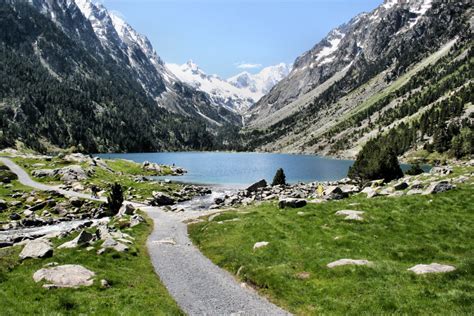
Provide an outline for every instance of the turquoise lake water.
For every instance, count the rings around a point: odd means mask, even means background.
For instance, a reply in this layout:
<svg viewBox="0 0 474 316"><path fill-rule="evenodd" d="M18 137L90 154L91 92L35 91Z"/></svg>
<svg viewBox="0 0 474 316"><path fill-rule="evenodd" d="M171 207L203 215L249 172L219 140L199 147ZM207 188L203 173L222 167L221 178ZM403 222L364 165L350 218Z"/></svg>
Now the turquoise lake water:
<svg viewBox="0 0 474 316"><path fill-rule="evenodd" d="M97 156L107 159L126 159L141 163L147 161L169 165L174 164L185 169L189 172L183 176L175 177L164 177L175 181L200 184L234 186L244 186L262 179L271 182L275 173L278 168L284 168L288 183L319 181L329 181L336 180L346 177L349 168L353 162L349 160L339 160L309 155L272 154L262 153L227 153L205 152L175 152L173 153L140 153L118 154L102 154Z"/></svg>

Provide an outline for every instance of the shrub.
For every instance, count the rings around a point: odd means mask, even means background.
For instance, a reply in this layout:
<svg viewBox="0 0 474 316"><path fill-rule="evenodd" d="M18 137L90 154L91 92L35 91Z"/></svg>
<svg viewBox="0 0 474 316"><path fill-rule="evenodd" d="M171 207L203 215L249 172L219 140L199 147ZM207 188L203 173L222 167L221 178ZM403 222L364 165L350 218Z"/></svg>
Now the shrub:
<svg viewBox="0 0 474 316"><path fill-rule="evenodd" d="M413 176L418 175L423 173L424 171L420 166L419 164L413 164L415 165L411 165L410 169L405 172L405 174Z"/></svg>
<svg viewBox="0 0 474 316"><path fill-rule="evenodd" d="M403 177L403 173L400 167L397 156L394 150L374 140L370 140L363 148L358 155L356 160L353 165L349 170L348 176L352 179L356 180L360 182L365 182L373 180L382 179L386 182Z"/></svg>
<svg viewBox="0 0 474 316"><path fill-rule="evenodd" d="M110 213L111 216L116 215L119 211L122 205L124 200L123 193L123 189L121 185L117 183L116 183L111 186L111 190L108 197L107 198L108 205Z"/></svg>
<svg viewBox="0 0 474 316"><path fill-rule="evenodd" d="M273 179L272 186L281 185L286 185L286 177L283 169L281 168L279 168L276 173Z"/></svg>

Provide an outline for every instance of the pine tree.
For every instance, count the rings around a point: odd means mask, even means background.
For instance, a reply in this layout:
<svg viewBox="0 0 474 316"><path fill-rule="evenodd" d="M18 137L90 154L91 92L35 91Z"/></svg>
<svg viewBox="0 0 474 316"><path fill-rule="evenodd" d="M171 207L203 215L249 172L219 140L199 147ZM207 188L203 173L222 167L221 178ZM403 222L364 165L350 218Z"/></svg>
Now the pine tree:
<svg viewBox="0 0 474 316"><path fill-rule="evenodd" d="M111 190L108 197L107 198L107 204L109 208L110 214L111 216L116 215L119 211L122 205L124 200L123 193L123 189L121 185L117 183L116 183L111 186Z"/></svg>
<svg viewBox="0 0 474 316"><path fill-rule="evenodd" d="M281 185L286 185L286 177L283 169L281 168L279 168L276 173L273 179L272 186Z"/></svg>

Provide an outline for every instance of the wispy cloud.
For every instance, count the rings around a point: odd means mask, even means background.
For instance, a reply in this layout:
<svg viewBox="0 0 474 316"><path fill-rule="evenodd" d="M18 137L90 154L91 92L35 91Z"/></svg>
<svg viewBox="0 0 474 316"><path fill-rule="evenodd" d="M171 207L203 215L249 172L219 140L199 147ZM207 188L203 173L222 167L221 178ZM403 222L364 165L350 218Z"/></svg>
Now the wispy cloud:
<svg viewBox="0 0 474 316"><path fill-rule="evenodd" d="M261 64L251 63L242 62L240 63L236 63L237 68L242 69L252 69L261 68L262 66Z"/></svg>

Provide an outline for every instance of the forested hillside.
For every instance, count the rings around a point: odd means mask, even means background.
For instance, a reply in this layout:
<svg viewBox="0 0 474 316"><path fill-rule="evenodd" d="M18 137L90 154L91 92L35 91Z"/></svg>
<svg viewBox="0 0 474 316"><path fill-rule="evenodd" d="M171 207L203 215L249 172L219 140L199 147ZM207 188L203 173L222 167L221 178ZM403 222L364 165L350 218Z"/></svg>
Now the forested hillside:
<svg viewBox="0 0 474 316"><path fill-rule="evenodd" d="M214 126L214 130L210 130L206 120L171 113L160 107L142 88L139 82L132 77L126 67L121 67L99 44L95 45L93 32L89 43L89 50L66 35L60 27L30 5L13 1L15 4L0 3L0 29L9 31L0 33L0 147L12 146L19 141L36 150L47 151L57 147L64 148L73 147L86 152L125 151L207 150L225 148L215 137L216 130L223 127ZM84 24L85 30L80 30L87 34L90 25ZM194 93L189 89L188 94Z"/></svg>

